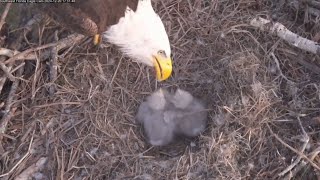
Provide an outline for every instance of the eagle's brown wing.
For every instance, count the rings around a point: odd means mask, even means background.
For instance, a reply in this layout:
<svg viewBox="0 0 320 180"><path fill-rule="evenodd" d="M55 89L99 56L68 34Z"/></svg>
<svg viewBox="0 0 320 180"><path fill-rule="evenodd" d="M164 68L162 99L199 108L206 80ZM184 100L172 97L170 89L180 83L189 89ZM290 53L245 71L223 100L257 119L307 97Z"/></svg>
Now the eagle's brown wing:
<svg viewBox="0 0 320 180"><path fill-rule="evenodd" d="M78 0L74 3L47 3L37 4L41 10L62 25L67 28L71 30L82 34L91 36L102 33L107 30L108 27L117 23L118 23L119 19L124 16L127 8L129 6L132 10L136 11L139 0Z"/></svg>
<svg viewBox="0 0 320 180"><path fill-rule="evenodd" d="M120 18L124 16L127 8L128 7L135 11L136 11L137 6L139 0L84 0L80 1L76 1L76 3L69 4L75 8L80 9L83 13L87 15L97 24L98 28L98 33L102 33L102 32L106 31L109 26L113 25L118 23Z"/></svg>
<svg viewBox="0 0 320 180"><path fill-rule="evenodd" d="M44 3L40 5L38 5L38 8L61 25L77 33L83 34L88 36L92 36L98 33L98 27L96 23L92 20L90 16L82 11L81 9L77 8L74 7L69 4L50 4Z"/></svg>

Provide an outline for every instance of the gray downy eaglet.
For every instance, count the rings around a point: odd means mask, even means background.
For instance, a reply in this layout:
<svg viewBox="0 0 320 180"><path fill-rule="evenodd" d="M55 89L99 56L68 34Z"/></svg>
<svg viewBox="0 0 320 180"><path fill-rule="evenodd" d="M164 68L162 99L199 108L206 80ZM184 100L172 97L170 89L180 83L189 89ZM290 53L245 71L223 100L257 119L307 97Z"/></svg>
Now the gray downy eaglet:
<svg viewBox="0 0 320 180"><path fill-rule="evenodd" d="M150 95L145 102L140 105L136 119L143 125L150 144L157 146L161 146L169 144L173 140L175 135L183 135L189 137L193 137L198 135L203 132L206 126L207 117L207 113L205 110L205 105L199 100L193 97L189 92L179 89L174 93L176 94L171 94L165 90L159 88L159 90Z"/></svg>
<svg viewBox="0 0 320 180"><path fill-rule="evenodd" d="M142 124L143 124L145 132L148 138L149 143L155 146L161 146L169 144L173 139L174 135L174 131L175 125L173 121L168 121L164 119L164 115L165 109L169 105L166 100L165 95L168 92L165 92L161 89L159 90L148 97L147 96L147 100L140 105L136 119Z"/></svg>

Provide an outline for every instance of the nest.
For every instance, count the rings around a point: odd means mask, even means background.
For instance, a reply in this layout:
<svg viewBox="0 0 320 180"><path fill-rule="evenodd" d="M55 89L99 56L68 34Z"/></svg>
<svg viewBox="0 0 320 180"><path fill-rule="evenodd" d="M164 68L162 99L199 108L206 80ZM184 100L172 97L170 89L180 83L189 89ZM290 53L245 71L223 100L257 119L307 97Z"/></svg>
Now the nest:
<svg viewBox="0 0 320 180"><path fill-rule="evenodd" d="M0 178L5 179L80 179L256 179L315 179L320 177L319 147L320 113L320 83L319 72L320 60L319 56L294 47L268 32L263 32L250 25L250 21L258 16L276 20L298 35L316 41L320 40L319 23L316 17L318 8L304 3L283 3L271 0L244 0L240 1L228 0L205 1L165 0L154 1L154 7L163 20L167 29L174 53L174 74L167 82L156 83L153 70L131 61L110 44L105 44L98 48L91 45L90 40L81 35L73 34L50 20L29 11L28 7L14 4L1 7L2 18L0 22L1 34L1 73L0 86L1 90L0 151ZM209 107L209 124L204 133L194 139L184 139L170 146L158 148L150 146L145 140L142 127L135 122L135 114L139 105L147 95L160 87L171 88L178 87L189 91L198 98L205 100ZM20 10L23 16L13 16ZM316 5L318 1L309 1Z"/></svg>

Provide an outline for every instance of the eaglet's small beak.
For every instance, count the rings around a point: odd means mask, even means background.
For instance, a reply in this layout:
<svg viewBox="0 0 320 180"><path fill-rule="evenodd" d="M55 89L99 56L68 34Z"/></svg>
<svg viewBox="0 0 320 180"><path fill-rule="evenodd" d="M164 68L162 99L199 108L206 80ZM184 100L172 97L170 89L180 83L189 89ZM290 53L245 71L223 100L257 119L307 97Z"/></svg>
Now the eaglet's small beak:
<svg viewBox="0 0 320 180"><path fill-rule="evenodd" d="M171 76L172 70L172 59L170 57L166 57L160 54L153 56L154 65L156 72L156 77L158 81L162 81L167 79Z"/></svg>

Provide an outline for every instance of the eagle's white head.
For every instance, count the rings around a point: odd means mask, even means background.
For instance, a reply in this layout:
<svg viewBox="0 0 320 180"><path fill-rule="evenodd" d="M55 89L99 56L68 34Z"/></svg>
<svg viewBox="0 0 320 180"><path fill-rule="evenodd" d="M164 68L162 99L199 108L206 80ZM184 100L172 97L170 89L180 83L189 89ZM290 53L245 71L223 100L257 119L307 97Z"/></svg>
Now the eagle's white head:
<svg viewBox="0 0 320 180"><path fill-rule="evenodd" d="M150 0L139 0L138 5L136 11L134 11L128 7L126 11L125 16L120 19L118 24L112 26L103 34L109 42L119 46L122 51L134 60L145 64L154 67L156 71L157 79L160 81L167 79L171 75L172 71L172 64L170 43L163 23L158 14L156 14L153 8Z"/></svg>

